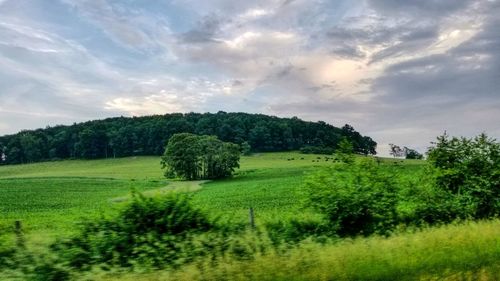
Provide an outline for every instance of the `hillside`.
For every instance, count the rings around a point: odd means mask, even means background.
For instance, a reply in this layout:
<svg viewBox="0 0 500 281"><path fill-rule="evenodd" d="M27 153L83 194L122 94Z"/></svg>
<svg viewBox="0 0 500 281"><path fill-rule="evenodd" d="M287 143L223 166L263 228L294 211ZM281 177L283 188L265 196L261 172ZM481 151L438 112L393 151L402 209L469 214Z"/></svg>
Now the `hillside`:
<svg viewBox="0 0 500 281"><path fill-rule="evenodd" d="M214 135L224 141L249 145L252 151L258 152L302 150L309 152L333 152L342 138L346 138L353 143L355 152L362 154L375 154L376 143L369 137L363 136L348 125L338 128L324 122L307 122L297 118L281 118L259 114L235 113L219 112L215 114L209 113L189 113L185 114L177 113L139 117L122 117L97 120L65 126L58 126L28 131L22 131L16 134L0 137L0 164L30 163L58 159L92 159L109 158L144 155L162 155L167 140L174 134L184 132L202 135Z"/></svg>

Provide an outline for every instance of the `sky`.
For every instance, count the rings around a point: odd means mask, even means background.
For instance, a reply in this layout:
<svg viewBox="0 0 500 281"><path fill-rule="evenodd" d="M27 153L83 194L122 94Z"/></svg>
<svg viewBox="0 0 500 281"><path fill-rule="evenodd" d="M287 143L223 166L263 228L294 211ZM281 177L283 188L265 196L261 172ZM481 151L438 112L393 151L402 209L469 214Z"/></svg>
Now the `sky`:
<svg viewBox="0 0 500 281"><path fill-rule="evenodd" d="M0 0L0 135L14 133L22 130L117 116L135 116L176 112L239 112L260 113L315 121L322 120L339 127L347 123L379 143L378 154L387 155L389 142L423 151L444 131L451 135L470 137L484 132L500 140L500 0L361 0L357 1L341 0L159 0L155 1L111 0Z"/></svg>

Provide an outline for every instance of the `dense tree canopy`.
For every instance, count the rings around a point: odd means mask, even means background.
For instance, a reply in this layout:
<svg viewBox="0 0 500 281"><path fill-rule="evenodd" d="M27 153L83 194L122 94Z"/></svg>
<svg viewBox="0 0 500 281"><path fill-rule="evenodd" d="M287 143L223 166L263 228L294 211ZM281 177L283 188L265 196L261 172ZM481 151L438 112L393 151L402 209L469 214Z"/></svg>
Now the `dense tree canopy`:
<svg viewBox="0 0 500 281"><path fill-rule="evenodd" d="M49 127L0 137L0 164L7 164L26 163L58 159L78 158L93 159L111 157L122 157L136 155L161 155L168 139L176 133L188 133L217 136L222 141L235 143L240 145L246 142L250 147L252 151L281 151L298 150L305 147L314 148L313 151L332 151L336 149L343 136L351 142L356 153L367 154L375 154L376 143L370 138L359 134L351 125L346 125L342 128L338 128L321 121L317 122L306 122L295 117L291 118L281 118L259 114L233 113L219 112L215 114L209 113L190 113L184 114L178 113L140 117L121 117L98 120L66 126Z"/></svg>
<svg viewBox="0 0 500 281"><path fill-rule="evenodd" d="M406 160L407 159L415 159L419 160L423 159L423 154L422 154L415 150L407 147L404 147L404 152Z"/></svg>
<svg viewBox="0 0 500 281"><path fill-rule="evenodd" d="M167 169L165 175L168 177L178 177L189 180L204 179L212 179L223 178L231 175L235 168L239 168L240 149L239 145L227 142L223 142L216 137L205 135L201 136L188 133L180 133L172 136L169 140L162 158L162 165Z"/></svg>

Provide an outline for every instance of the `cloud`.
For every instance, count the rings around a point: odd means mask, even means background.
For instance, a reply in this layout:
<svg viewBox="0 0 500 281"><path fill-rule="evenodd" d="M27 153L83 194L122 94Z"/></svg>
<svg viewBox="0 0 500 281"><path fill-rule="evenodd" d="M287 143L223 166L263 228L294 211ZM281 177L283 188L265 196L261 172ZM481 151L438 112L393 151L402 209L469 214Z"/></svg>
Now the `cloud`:
<svg viewBox="0 0 500 281"><path fill-rule="evenodd" d="M379 13L383 15L409 15L412 17L443 17L459 10L463 9L473 2L469 0L427 0L423 2L417 1L393 0L367 0L368 4Z"/></svg>
<svg viewBox="0 0 500 281"><path fill-rule="evenodd" d="M302 117L309 120L324 120L339 126L348 123L382 143L394 143L424 149L430 140L445 129L458 134L469 135L485 130L500 138L498 94L500 71L499 1L477 0L444 0L414 1L381 0L351 1L264 0L254 1L228 0L197 1L191 0L158 1L64 0L54 2L51 10L35 1L0 1L0 54L0 133L13 132L21 129L119 115L139 115L180 111L243 111Z"/></svg>
<svg viewBox="0 0 500 281"><path fill-rule="evenodd" d="M183 33L180 37L182 42L189 43L198 43L213 42L217 42L216 36L219 31L222 19L215 14L211 14L206 16L201 19L195 27L187 32Z"/></svg>

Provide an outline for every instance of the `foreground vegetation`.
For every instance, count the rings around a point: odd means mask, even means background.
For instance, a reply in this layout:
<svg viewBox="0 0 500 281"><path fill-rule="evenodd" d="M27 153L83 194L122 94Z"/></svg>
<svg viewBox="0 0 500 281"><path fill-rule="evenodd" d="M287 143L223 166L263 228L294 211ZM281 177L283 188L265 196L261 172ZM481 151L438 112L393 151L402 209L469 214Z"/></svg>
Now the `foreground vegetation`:
<svg viewBox="0 0 500 281"><path fill-rule="evenodd" d="M389 237L375 236L361 238L321 241L305 240L292 246L285 244L276 245L268 239L268 235L258 229L235 232L230 236L219 235L225 231L218 229L203 216L178 217L170 222L164 221L168 225L176 223L160 236L158 232L147 232L154 229L145 222L133 221L134 214L123 212L121 218L128 218L132 220L112 220L98 228L84 230L91 238L61 241L54 245L57 256L45 253L41 258L19 247L11 253L0 242L0 269L0 275L5 280L17 279L46 280L263 280L497 280L500 276L500 221L465 222L433 228L428 228L417 230L407 229ZM133 236L135 241L126 251L115 249L129 239L126 235L135 224L142 235ZM186 225L176 228L183 223L190 223L193 232L178 232L174 229L186 229ZM148 238L161 243L162 247L148 247ZM115 267L121 262L136 261L123 267ZM9 257L15 259L16 265L9 268ZM169 268L151 270L154 264ZM86 267L90 263L98 262L92 268ZM164 251L166 247L172 247L172 251ZM191 210L183 208L188 214L192 214ZM115 231L124 235L112 235ZM109 262L118 264L111 267ZM101 253L93 251L106 251Z"/></svg>
<svg viewBox="0 0 500 281"><path fill-rule="evenodd" d="M283 252L276 250L258 254L250 259L244 259L232 257L221 257L215 261L206 259L186 266L173 273L167 272L160 274L103 274L95 280L162 280L166 279L179 280L376 280L498 280L500 276L500 220L487 222L466 223L426 229L412 233L404 233L387 238L378 236L367 238L349 239L334 243L320 244L312 242L303 242L296 248Z"/></svg>
<svg viewBox="0 0 500 281"><path fill-rule="evenodd" d="M47 170L42 178L30 165L19 167L13 166L0 169L1 181L9 186L0 186L0 199L11 202L10 217L2 221L12 226L13 218L21 218L27 226L24 230L13 232L3 228L6 235L0 236L0 272L10 278L28 278L44 280L132 278L150 280L174 279L179 280L329 280L333 278L341 280L408 280L442 278L461 279L480 278L493 280L498 277L500 256L499 220L474 222L470 219L495 218L497 206L498 145L489 139L480 137L474 140L449 141L444 137L430 154L430 166L423 161L390 160L341 154L335 156L288 153L274 153L242 157L241 167L232 178L210 182L165 182L153 176L152 168L133 170L153 159L146 158L105 160L80 168L75 163L87 165L85 161L70 161ZM37 226L36 212L55 218L54 237L33 243L34 234L49 229ZM44 191L43 180L48 191L59 192L68 196L61 201L36 198L37 191ZM52 178L65 170L87 175L82 178ZM127 185L134 185L146 194L129 196L124 191ZM106 170L114 172L116 179L92 178ZM256 228L248 224L249 207L254 211ZM85 215L88 219L75 227L75 214ZM15 197L12 190L26 189L25 196ZM464 151L463 147L475 147L464 154L453 152ZM90 185L84 185L96 180L98 192ZM443 156L456 160L440 162ZM131 171L128 175L116 166ZM39 178L27 178L31 173ZM447 181L451 173L455 180ZM17 204L24 201L36 204Z"/></svg>

